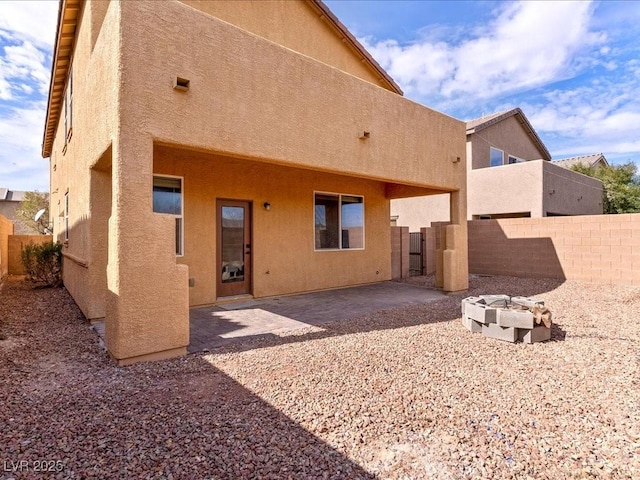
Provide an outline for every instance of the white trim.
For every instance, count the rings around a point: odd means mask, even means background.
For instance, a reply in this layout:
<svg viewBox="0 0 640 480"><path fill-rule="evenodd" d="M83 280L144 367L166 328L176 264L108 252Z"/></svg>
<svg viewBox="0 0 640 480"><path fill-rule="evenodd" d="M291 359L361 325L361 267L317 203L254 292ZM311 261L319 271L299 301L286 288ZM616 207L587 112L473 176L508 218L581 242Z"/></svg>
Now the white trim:
<svg viewBox="0 0 640 480"><path fill-rule="evenodd" d="M180 199L180 215L170 214L166 214L155 212L154 213L162 215L170 215L175 218L181 220L180 225L180 247L181 245L180 253L176 253L176 257L185 257L185 247L184 224L184 177L180 176L164 174L160 174L152 173L152 202L151 209L153 212L153 194L154 178L180 179L180 188L181 192Z"/></svg>
<svg viewBox="0 0 640 480"><path fill-rule="evenodd" d="M500 165L505 165L505 157L504 150L502 150L492 146L490 146L490 154L489 161L490 159L489 166L490 167L500 166L498 165L493 165L492 162L492 154L491 156L492 150L500 151L499 152L501 153L502 161Z"/></svg>
<svg viewBox="0 0 640 480"><path fill-rule="evenodd" d="M64 223L64 241L68 241L69 239L69 191L67 190L64 196L64 217L63 219Z"/></svg>
<svg viewBox="0 0 640 480"><path fill-rule="evenodd" d="M320 191L314 190L312 199L313 213L312 218L313 236L312 234L313 242L314 252L325 252L352 251L365 250L366 245L365 242L365 219L366 215L365 202L365 196L361 194L340 193L336 192ZM316 248L315 233L316 235L316 227L315 223L316 217L315 206L316 208L315 198L317 194L332 195L337 196L339 205L338 214L339 244L339 248ZM357 197L362 199L362 207L363 211L362 220L362 247L354 248L342 248L342 238L341 234L342 230L342 196L347 197Z"/></svg>

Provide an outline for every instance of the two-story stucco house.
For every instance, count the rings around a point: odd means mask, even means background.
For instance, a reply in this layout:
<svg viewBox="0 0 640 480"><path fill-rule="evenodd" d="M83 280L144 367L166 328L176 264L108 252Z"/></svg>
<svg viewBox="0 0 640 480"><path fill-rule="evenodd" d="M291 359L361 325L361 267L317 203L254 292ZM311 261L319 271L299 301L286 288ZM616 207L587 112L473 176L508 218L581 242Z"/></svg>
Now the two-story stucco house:
<svg viewBox="0 0 640 480"><path fill-rule="evenodd" d="M603 185L599 180L572 171L552 162L550 153L520 108L509 110L466 122L467 154L467 216L469 220L566 215L589 215L602 214ZM429 226L431 222L448 222L450 218L448 194L439 196L393 200L391 204L392 219L397 225L408 226L413 230Z"/></svg>
<svg viewBox="0 0 640 480"><path fill-rule="evenodd" d="M320 0L276 1L143 1L118 2L61 0L42 155L50 158L52 217L55 237L64 242L64 283L88 319L105 318L106 348L120 364L184 354L189 340L189 307L216 303L231 298L261 297L342 287L386 280L391 276L389 216L391 199L450 192L453 225L448 229L448 247L443 256L444 289L453 291L467 288L465 124L404 98L400 89Z"/></svg>

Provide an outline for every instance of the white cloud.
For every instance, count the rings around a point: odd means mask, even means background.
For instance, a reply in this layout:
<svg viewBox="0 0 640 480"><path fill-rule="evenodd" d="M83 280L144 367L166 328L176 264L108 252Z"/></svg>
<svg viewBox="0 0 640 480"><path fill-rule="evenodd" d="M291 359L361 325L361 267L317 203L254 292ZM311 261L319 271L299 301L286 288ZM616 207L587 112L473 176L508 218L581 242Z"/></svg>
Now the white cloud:
<svg viewBox="0 0 640 480"><path fill-rule="evenodd" d="M0 37L11 41L30 41L40 48L46 48L50 49L53 45L57 20L58 1L9 1L3 0L0 4Z"/></svg>
<svg viewBox="0 0 640 480"><path fill-rule="evenodd" d="M28 190L37 189L41 191L48 191L48 162L41 157L40 150L43 132L45 106L43 102L16 108L3 110L0 119L0 144L4 146L0 151L0 164L2 164L3 181L1 186L17 190ZM5 185L4 176L12 178L11 185Z"/></svg>
<svg viewBox="0 0 640 480"><path fill-rule="evenodd" d="M49 84L50 72L47 66L47 59L45 53L41 50L37 49L30 41L25 41L18 45L7 45L3 47L4 54L0 56L0 99L8 100L14 98L16 94L24 92L29 90L24 88L25 82L34 82L37 90L43 95L47 93Z"/></svg>
<svg viewBox="0 0 640 480"><path fill-rule="evenodd" d="M548 92L536 102L525 104L523 108L534 127L541 134L550 138L547 142L555 158L577 154L586 154L600 152L607 154L626 154L627 158L640 156L640 79L631 74L624 77L616 77L616 82L606 79L597 79L586 85L563 91L555 90Z"/></svg>
<svg viewBox="0 0 640 480"><path fill-rule="evenodd" d="M51 53L54 42L58 8L58 1L0 1L0 144L2 148L0 152L0 186L18 190L48 190L48 162L41 158L41 146L49 82Z"/></svg>
<svg viewBox="0 0 640 480"><path fill-rule="evenodd" d="M372 44L369 38L363 40L376 58L410 95L422 96L439 106L493 98L568 78L586 63L596 60L587 56L593 49L599 56L608 54L605 34L589 32L589 23L594 9L589 2L546 2L524 1L505 4L501 11L497 11L495 20L484 26L469 29L470 36L454 44L426 37L405 46L391 39Z"/></svg>

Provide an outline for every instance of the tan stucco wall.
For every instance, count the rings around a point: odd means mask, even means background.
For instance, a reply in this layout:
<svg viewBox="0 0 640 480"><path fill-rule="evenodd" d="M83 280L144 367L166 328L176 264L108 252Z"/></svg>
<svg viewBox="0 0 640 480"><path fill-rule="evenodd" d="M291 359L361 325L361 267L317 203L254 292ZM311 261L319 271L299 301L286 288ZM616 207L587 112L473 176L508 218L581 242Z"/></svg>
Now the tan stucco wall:
<svg viewBox="0 0 640 480"><path fill-rule="evenodd" d="M95 201L96 193L91 184L92 167L109 147L118 130L118 80L119 14L117 2L87 2L81 12L78 28L78 35L73 56L73 134L65 149L64 128L64 115L58 124L50 160L50 213L54 228L53 235L55 240L64 241L64 218L58 214L64 211L64 195L69 191L69 240L64 249L64 283L87 318L105 317L106 249L110 239L105 234L106 218L98 216L92 205ZM103 245L103 251L94 247Z"/></svg>
<svg viewBox="0 0 640 480"><path fill-rule="evenodd" d="M316 10L311 6L309 1L274 0L245 0L223 1L197 0L180 0L185 4L281 45L308 56L377 85L381 87L380 75L363 61L361 54L357 53L335 32L326 19L321 18Z"/></svg>
<svg viewBox="0 0 640 480"><path fill-rule="evenodd" d="M158 141L244 157L419 186L436 186L445 190L457 190L465 177L464 162L454 163L451 158L465 158L465 124L288 49L261 39L233 26L179 3L163 3L163 11L158 13L157 2L123 2L128 21L123 30L124 82L122 117L128 128L141 125ZM171 88L176 75L192 80L189 92L181 92ZM360 130L371 132L368 141L357 138ZM145 25L145 35L140 35L138 25Z"/></svg>
<svg viewBox="0 0 640 480"><path fill-rule="evenodd" d="M189 267L189 278L195 279L195 286L189 289L191 305L213 303L216 299L216 198L253 201L252 236L253 295L260 297L366 283L390 279L390 242L388 220L388 204L383 183L267 164L165 147L155 147L154 173L183 177L185 254L177 260ZM364 195L365 217L365 250L314 251L314 191ZM272 204L269 212L263 208L264 201Z"/></svg>
<svg viewBox="0 0 640 480"><path fill-rule="evenodd" d="M524 160L534 160L544 158L544 152L540 151L514 115L502 121L481 130L480 132L469 135L468 140L471 146L471 155L469 165L469 169L476 169L490 167L490 146L504 151L504 162L508 162L508 155L513 155Z"/></svg>
<svg viewBox="0 0 640 480"><path fill-rule="evenodd" d="M600 180L569 170L549 162L543 162L543 180L544 184L543 203L544 216L555 215L599 215L603 213L603 199L604 187Z"/></svg>
<svg viewBox="0 0 640 480"><path fill-rule="evenodd" d="M8 247L9 241L9 236L14 234L14 224L8 219L0 214L0 278L1 278L8 273L9 259Z"/></svg>
<svg viewBox="0 0 640 480"><path fill-rule="evenodd" d="M542 161L530 161L530 162L479 169L470 171L468 178L468 209L467 214L469 219L476 215L530 212L532 217L543 217L542 205L543 191L543 170Z"/></svg>
<svg viewBox="0 0 640 480"><path fill-rule="evenodd" d="M397 216L397 226L408 226L411 232L418 232L421 228L430 226L431 222L448 222L450 219L450 194L441 194L431 196L415 197L391 200L391 216Z"/></svg>
<svg viewBox="0 0 640 480"><path fill-rule="evenodd" d="M580 215L602 213L602 185L600 181L562 168L543 160L537 160L522 163L469 171L468 219L472 219L474 215L496 215L520 213L530 213L531 217L542 217L551 214Z"/></svg>

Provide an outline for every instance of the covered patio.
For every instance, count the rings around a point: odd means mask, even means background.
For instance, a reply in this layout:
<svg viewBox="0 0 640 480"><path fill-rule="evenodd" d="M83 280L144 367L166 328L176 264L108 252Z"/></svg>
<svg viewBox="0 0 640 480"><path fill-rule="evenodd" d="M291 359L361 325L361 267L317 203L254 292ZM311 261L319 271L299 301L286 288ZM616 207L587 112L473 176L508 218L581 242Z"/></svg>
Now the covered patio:
<svg viewBox="0 0 640 480"><path fill-rule="evenodd" d="M282 337L323 331L322 324L364 316L379 311L405 306L422 304L445 298L445 294L441 291L397 282L388 281L373 284L301 294L257 299L248 298L212 306L194 308L190 309L190 343L188 349L189 353L212 351L226 345L271 337Z"/></svg>

